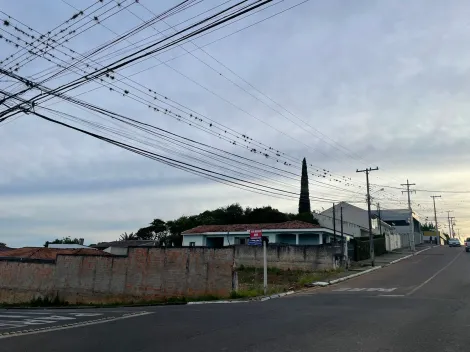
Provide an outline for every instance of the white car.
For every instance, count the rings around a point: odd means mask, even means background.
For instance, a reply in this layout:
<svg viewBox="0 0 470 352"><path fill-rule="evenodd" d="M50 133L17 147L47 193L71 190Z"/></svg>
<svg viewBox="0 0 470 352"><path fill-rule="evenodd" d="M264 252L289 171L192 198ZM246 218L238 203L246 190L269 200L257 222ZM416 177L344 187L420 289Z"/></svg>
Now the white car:
<svg viewBox="0 0 470 352"><path fill-rule="evenodd" d="M470 238L466 238L465 243L464 241L465 251L468 252L470 251Z"/></svg>

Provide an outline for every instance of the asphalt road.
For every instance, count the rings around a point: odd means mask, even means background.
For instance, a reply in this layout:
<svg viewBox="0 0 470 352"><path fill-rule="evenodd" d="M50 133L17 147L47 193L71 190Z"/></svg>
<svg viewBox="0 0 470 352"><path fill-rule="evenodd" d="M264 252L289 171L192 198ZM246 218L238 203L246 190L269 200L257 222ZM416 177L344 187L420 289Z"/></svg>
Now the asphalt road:
<svg viewBox="0 0 470 352"><path fill-rule="evenodd" d="M462 248L439 247L431 249L409 259L335 286L307 291L283 298L254 303L217 304L159 307L140 309L152 313L123 319L115 316L96 324L14 336L0 339L0 351L68 351L72 352L131 351L149 352L158 351L172 352L177 351L324 351L347 352L362 351L387 352L398 351L449 352L470 350L470 253L465 253ZM92 312L112 314L103 309Z"/></svg>

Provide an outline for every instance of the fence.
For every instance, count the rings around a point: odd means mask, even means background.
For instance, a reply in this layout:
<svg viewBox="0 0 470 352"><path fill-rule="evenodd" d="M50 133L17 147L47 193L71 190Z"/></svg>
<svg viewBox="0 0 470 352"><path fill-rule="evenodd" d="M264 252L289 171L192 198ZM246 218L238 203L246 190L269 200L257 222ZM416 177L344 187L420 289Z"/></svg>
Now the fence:
<svg viewBox="0 0 470 352"><path fill-rule="evenodd" d="M351 244L353 248L353 255L352 260L357 261L365 260L370 258L370 245L369 238L365 237L355 238L351 240ZM373 240L374 246L374 252L376 256L382 255L382 254L386 253L386 242L384 236L375 236Z"/></svg>

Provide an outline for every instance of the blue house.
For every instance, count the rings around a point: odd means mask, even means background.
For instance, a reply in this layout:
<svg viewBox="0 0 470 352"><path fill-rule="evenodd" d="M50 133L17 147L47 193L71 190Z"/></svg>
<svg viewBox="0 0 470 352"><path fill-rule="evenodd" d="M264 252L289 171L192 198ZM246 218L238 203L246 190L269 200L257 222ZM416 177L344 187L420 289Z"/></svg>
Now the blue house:
<svg viewBox="0 0 470 352"><path fill-rule="evenodd" d="M334 235L334 230L305 222L296 220L279 223L245 224L215 225L202 225L183 232L183 246L196 246L219 247L243 244L247 244L250 234L250 230L261 230L264 236L269 237L269 243L296 245L319 245L332 242ZM336 231L336 237L338 241L341 239L340 231ZM345 234L345 242L353 237Z"/></svg>

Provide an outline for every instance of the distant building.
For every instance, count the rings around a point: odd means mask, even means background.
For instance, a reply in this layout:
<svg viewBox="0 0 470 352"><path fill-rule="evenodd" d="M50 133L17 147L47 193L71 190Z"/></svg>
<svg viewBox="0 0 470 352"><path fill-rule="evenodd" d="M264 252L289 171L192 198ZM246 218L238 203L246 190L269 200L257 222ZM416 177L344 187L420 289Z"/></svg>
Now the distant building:
<svg viewBox="0 0 470 352"><path fill-rule="evenodd" d="M91 248L88 246L83 245L79 244L48 244L47 248L56 249L94 249L96 248Z"/></svg>
<svg viewBox="0 0 470 352"><path fill-rule="evenodd" d="M268 237L270 243L297 245L320 245L331 242L334 235L332 229L309 223L300 221L287 221L289 222L277 223L245 224L215 225L202 225L183 232L183 246L196 246L219 247L243 244L247 244L250 236L250 230L261 230L263 236ZM345 234L345 241L352 237ZM339 230L336 234L337 239L340 240Z"/></svg>
<svg viewBox="0 0 470 352"><path fill-rule="evenodd" d="M95 245L90 246L90 247L101 250L105 252L110 253L116 255L127 255L129 247L140 247L138 246L147 247L155 247L158 245L158 241L148 240L127 240L123 241L102 242Z"/></svg>
<svg viewBox="0 0 470 352"><path fill-rule="evenodd" d="M423 243L423 232L421 228L421 224L418 216L413 212L412 217L409 209L389 209L385 210L381 210L380 214L381 218L384 221L395 228L396 232L402 235L402 243L404 247L410 246L411 225L411 218L414 226L414 240L415 244ZM379 213L376 211L371 211L375 216Z"/></svg>
<svg viewBox="0 0 470 352"><path fill-rule="evenodd" d="M314 217L318 220L321 226L332 228L333 226L333 219L335 217L336 230L339 231L341 226L341 209L342 207L343 219L343 231L348 234L354 237L369 237L369 228L368 211L359 207L353 205L346 202L341 202L336 204L334 209L331 207L319 213L314 213ZM371 221L372 223L372 231L374 235L392 234L393 230L392 226L381 220L371 211L372 217ZM333 217L333 211L336 215Z"/></svg>

